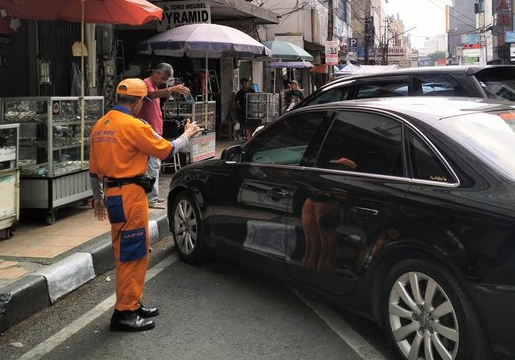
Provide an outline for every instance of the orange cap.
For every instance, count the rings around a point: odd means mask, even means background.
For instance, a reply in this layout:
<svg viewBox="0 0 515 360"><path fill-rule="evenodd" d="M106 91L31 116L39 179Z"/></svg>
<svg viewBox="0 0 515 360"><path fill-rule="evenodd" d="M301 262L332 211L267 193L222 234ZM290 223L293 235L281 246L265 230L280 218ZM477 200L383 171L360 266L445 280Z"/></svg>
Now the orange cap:
<svg viewBox="0 0 515 360"><path fill-rule="evenodd" d="M136 78L130 78L122 81L118 84L117 90L117 94L134 96L137 97L146 97L148 94L147 87L143 80Z"/></svg>

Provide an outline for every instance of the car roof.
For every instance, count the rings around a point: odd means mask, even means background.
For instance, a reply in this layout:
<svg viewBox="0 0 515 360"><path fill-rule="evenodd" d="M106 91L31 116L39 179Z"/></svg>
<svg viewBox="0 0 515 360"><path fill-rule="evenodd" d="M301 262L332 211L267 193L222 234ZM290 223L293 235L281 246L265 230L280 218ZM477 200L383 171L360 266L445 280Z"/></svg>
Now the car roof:
<svg viewBox="0 0 515 360"><path fill-rule="evenodd" d="M350 100L308 106L294 110L294 112L312 109L377 109L405 114L426 122L432 119L442 119L448 117L462 115L466 113L498 111L499 110L515 110L515 103L505 100L464 97L415 97L401 97L373 98Z"/></svg>
<svg viewBox="0 0 515 360"><path fill-rule="evenodd" d="M515 70L515 65L483 65L485 66L477 65L452 65L450 66L436 66L424 67L404 68L382 71L344 76L339 77L328 83L321 88L341 82L353 79L358 79L373 78L383 76L401 75L420 74L455 74L459 73L469 75L473 75L486 69L499 69L506 70L510 69Z"/></svg>

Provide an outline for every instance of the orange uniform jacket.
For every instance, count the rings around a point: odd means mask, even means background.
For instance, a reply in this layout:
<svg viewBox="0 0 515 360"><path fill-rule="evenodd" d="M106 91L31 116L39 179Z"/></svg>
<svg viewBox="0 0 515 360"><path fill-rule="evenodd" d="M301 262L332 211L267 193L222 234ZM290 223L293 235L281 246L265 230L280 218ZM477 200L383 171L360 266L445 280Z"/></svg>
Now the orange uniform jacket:
<svg viewBox="0 0 515 360"><path fill-rule="evenodd" d="M137 310L142 296L144 281L148 264L149 237L148 232L148 205L146 193L142 187L133 183L106 189L104 193L111 229L112 246L117 264L116 273L116 291L117 297L115 308L120 311L129 310ZM149 155L162 159L170 157L173 149L172 144L155 133L149 124L140 119L136 118L124 107L117 106L96 122L91 131L90 144L90 176L102 179L109 178L131 178L145 173Z"/></svg>

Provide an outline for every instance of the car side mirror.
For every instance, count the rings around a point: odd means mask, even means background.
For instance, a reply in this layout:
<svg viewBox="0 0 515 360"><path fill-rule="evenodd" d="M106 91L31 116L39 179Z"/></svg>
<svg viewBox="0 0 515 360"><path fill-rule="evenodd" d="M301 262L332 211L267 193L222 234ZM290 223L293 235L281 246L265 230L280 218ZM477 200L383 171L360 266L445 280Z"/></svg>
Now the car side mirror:
<svg viewBox="0 0 515 360"><path fill-rule="evenodd" d="M237 162L237 163L241 162L243 152L242 147L241 145L234 145L230 147L223 150L221 154L221 159L227 162Z"/></svg>

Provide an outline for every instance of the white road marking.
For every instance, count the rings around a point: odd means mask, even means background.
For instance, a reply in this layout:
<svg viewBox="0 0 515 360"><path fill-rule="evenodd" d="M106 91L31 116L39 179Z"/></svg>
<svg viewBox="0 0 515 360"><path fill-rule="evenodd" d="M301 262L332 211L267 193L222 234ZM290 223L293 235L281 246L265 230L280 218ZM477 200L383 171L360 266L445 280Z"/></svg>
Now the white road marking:
<svg viewBox="0 0 515 360"><path fill-rule="evenodd" d="M338 315L322 302L313 299L309 299L300 292L293 288L292 287L293 292L309 307L345 342L363 359L370 360L387 360L386 358L352 328Z"/></svg>
<svg viewBox="0 0 515 360"><path fill-rule="evenodd" d="M47 339L19 358L21 360L27 360L38 359L47 354L86 326L112 308L117 296L113 294L102 302L66 327ZM176 254L172 254L165 259L154 266L147 271L145 282L149 280L179 259Z"/></svg>
<svg viewBox="0 0 515 360"><path fill-rule="evenodd" d="M298 291L292 288L298 297L309 307L344 341L363 359L370 360L388 360L354 330L338 315L326 305L316 300L309 299ZM19 360L29 360L38 359L47 354L96 319L112 308L115 301L115 293L66 327L61 330L20 357ZM179 259L175 253L168 257L151 268L147 272L145 281L149 280Z"/></svg>

